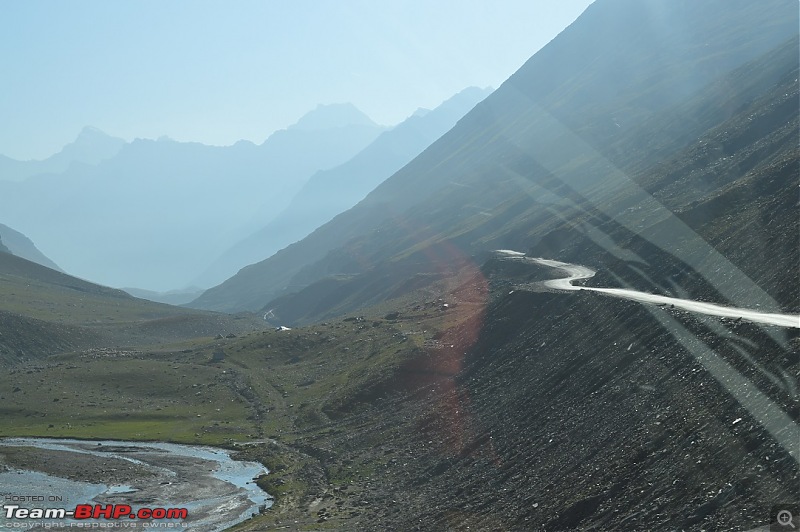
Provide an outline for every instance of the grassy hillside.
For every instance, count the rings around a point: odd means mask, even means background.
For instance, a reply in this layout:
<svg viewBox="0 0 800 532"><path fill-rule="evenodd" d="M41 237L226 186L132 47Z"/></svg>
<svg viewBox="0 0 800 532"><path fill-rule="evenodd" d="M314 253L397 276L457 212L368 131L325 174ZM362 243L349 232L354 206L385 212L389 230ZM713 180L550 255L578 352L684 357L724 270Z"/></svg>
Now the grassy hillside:
<svg viewBox="0 0 800 532"><path fill-rule="evenodd" d="M239 333L260 325L257 319L250 317L235 317L188 310L134 298L122 291L93 284L12 255L0 252L0 357L7 362L41 358L68 351L92 347L112 347L172 343L200 337L212 337L220 334Z"/></svg>
<svg viewBox="0 0 800 532"><path fill-rule="evenodd" d="M425 529L461 528L554 529L683 526L747 527L763 523L763 508L775 499L791 498L800 474L795 460L765 430L756 413L749 412L703 367L696 347L705 345L796 421L800 411L797 400L775 374L799 371L797 333L781 346L759 327L732 321L696 317L682 311L583 294L548 293L535 283L553 276L553 271L491 259L481 270L466 266L447 283L434 283L357 314L299 329L254 331L238 338L200 340L167 349L97 350L58 356L12 371L0 387L3 403L2 434L148 439L228 445L266 464L273 473L260 481L278 500L271 510L238 528L257 531L290 523L295 530L415 528L422 517ZM693 341L684 348L675 340L677 331Z"/></svg>

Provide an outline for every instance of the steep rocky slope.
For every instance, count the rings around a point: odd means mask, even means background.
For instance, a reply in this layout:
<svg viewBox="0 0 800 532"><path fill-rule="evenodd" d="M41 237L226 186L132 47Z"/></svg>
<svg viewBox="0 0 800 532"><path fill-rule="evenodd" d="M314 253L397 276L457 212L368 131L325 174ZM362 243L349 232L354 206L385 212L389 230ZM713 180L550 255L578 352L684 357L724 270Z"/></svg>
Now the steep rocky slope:
<svg viewBox="0 0 800 532"><path fill-rule="evenodd" d="M288 523L299 529L516 530L674 530L745 530L769 523L772 505L797 500L800 471L796 440L800 404L793 387L800 365L798 332L764 328L740 321L703 317L667 307L648 306L589 293L554 293L541 285L554 271L522 263L490 259L482 269L467 268L451 290L417 291L406 301L395 300L395 311L382 317L369 308L360 316L242 340L234 350L250 369L254 390L276 390L283 394L267 400L271 412L260 417L264 433L276 442L249 450L276 471L264 481L279 496L275 508L245 530Z"/></svg>
<svg viewBox="0 0 800 532"><path fill-rule="evenodd" d="M610 148L610 159L583 143L583 153L591 157L587 172L602 171L606 180L586 179L580 174L549 171L509 140L504 147L516 156L494 164L495 171L508 176L505 182L474 180L468 186L433 194L430 200L381 226L374 234L355 239L318 262L304 267L292 280L300 285L321 278L298 292L276 298L264 307L283 323L310 322L375 303L417 283L407 283L410 277L433 279L444 277L462 261L482 260L482 253L499 248L530 250L535 255L589 265L601 272L595 282L611 286L626 283L646 291L707 299L722 303L797 312L799 283L793 269L800 259L796 236L800 231L794 196L798 167L798 40L792 39L705 88L689 101L657 115ZM683 120L692 121L695 131L704 125L709 128L653 165L651 152L641 146L641 139L671 139L664 133ZM696 121L697 109L703 109L709 120Z"/></svg>
<svg viewBox="0 0 800 532"><path fill-rule="evenodd" d="M765 97L770 83L741 84L745 76L730 74L736 68L764 69L764 80L776 78L772 55L795 34L796 6L778 1L756 6L742 2L676 3L598 2L430 148L372 192L364 201L297 243L206 292L199 303L220 309L272 309L270 299L301 290L328 276L381 275L380 270L402 269L405 275L440 268L424 258L427 248L452 245L469 257L496 246L527 249L546 238L584 239L580 230L588 220L590 229L609 220L676 256L673 261L688 264L703 277L714 277L700 263L714 248L672 212L688 207L684 204L664 205L641 185L653 166L684 150L699 137L736 115L751 97ZM707 282L728 285L714 288L726 299L755 298L760 305L780 307L775 290L768 294L727 263L725 275ZM422 269L397 265L408 260L429 264ZM283 318L290 321L299 316L295 311ZM717 254L708 262L727 261ZM692 244L675 246L675 238Z"/></svg>

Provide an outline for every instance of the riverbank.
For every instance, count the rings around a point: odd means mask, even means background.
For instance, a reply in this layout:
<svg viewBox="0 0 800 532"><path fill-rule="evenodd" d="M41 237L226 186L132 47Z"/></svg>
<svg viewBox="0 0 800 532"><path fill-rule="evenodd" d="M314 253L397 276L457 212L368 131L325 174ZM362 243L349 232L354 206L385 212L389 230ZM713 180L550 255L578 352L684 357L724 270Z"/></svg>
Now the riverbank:
<svg viewBox="0 0 800 532"><path fill-rule="evenodd" d="M68 509L76 504L130 505L135 511L140 508L187 508L188 518L175 521L202 530L224 530L256 514L271 504L271 498L256 486L254 478L268 472L260 463L234 461L227 450L213 448L161 443L24 438L0 440L0 464L5 470L1 474L4 496L7 500L50 501L50 507L64 506ZM86 493L87 488L94 488L90 500L75 500L75 493ZM31 501L30 507L42 505Z"/></svg>
<svg viewBox="0 0 800 532"><path fill-rule="evenodd" d="M420 293L388 306L290 331L266 330L171 352L148 352L109 360L74 355L55 357L46 365L20 367L0 390L12 415L2 421L17 433L100 434L211 443L241 450L236 457L260 462L273 471L258 482L277 498L271 509L234 527L236 531L307 530L573 529L594 526L599 529L740 528L764 525L773 501L795 500L799 468L791 456L700 362L692 349L675 339L686 338L707 346L771 400L796 423L800 411L795 395L788 393L779 371L797 372L798 330L789 330L786 349L756 324L693 314L667 305L644 305L587 291L557 293L541 284L559 272L514 261L495 261L483 268L491 291L487 295L478 282L459 285L458 290ZM225 360L212 362L210 344L225 350ZM153 429L141 423L142 416L164 417ZM160 372L165 375L150 389L139 383ZM25 401L21 394L34 392L51 400ZM186 424L177 437L165 435L177 422ZM61 381L51 391L39 382ZM65 403L75 406L62 415Z"/></svg>

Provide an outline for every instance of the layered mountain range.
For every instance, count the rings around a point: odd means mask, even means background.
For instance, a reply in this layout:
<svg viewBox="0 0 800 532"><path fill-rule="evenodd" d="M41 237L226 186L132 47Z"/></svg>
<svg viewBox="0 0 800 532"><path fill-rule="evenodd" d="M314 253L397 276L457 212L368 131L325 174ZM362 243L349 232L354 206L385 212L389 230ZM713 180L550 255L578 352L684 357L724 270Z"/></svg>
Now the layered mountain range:
<svg viewBox="0 0 800 532"><path fill-rule="evenodd" d="M116 155L126 142L122 139L110 136L96 128L87 126L80 133L76 139L54 155L42 160L19 161L0 154L0 179L8 181L21 181L37 175L64 172L74 164L95 165Z"/></svg>
<svg viewBox="0 0 800 532"><path fill-rule="evenodd" d="M352 205L441 136L491 91L469 88L430 111L419 111L394 128L378 126L351 104L320 105L289 128L274 133L260 146L244 141L225 148L173 141L165 137L155 141L138 139L130 144L89 127L83 130L76 141L48 160L0 163L0 203L6 220L28 233L72 272L111 286L128 287L142 295L162 301L159 292L176 290L183 295L221 282L245 266L265 258L302 237ZM164 301L185 302L185 296L168 294Z"/></svg>
<svg viewBox="0 0 800 532"><path fill-rule="evenodd" d="M491 92L473 87L462 91L431 111L416 113L390 130L382 133L374 141L348 161L336 167L317 172L306 182L287 207L264 226L223 253L195 283L200 286L213 286L232 276L241 268L269 257L279 250L303 238L338 214L353 206L383 181L409 162L443 134L453 127L458 120Z"/></svg>
<svg viewBox="0 0 800 532"><path fill-rule="evenodd" d="M429 281L494 248L539 249L558 257L590 263L602 271L618 266L622 256L647 265L641 273L615 272L636 285L644 275L663 289L775 309L796 308L796 277L788 274L797 257L791 229L797 223L787 199L796 162L793 94L796 75L796 6L782 1L755 6L746 2L664 3L620 0L595 4L437 142L369 194L363 201L297 242L203 294L192 305L205 309L270 311L287 323L319 319L398 295L407 279L424 274ZM723 231L720 218L740 216L749 221L734 239ZM777 256L766 266L758 260L765 242L772 242ZM736 166L746 147L757 155ZM763 217L765 202L774 204L769 220ZM776 95L784 93L782 108L773 108ZM642 259L643 246L655 255ZM731 203L724 198L750 198Z"/></svg>
<svg viewBox="0 0 800 532"><path fill-rule="evenodd" d="M344 163L375 139L385 128L376 124L351 105L320 106L310 114L324 114L324 120L307 117L297 126L275 132L261 146L243 141L225 148L161 139L156 141L139 139L123 145L114 156L93 164L75 162L62 172L39 174L20 182L0 180L0 205L6 222L22 230L68 271L110 286L130 286L160 290L184 287L205 269L219 250L266 223L286 206L293 195L315 171Z"/></svg>

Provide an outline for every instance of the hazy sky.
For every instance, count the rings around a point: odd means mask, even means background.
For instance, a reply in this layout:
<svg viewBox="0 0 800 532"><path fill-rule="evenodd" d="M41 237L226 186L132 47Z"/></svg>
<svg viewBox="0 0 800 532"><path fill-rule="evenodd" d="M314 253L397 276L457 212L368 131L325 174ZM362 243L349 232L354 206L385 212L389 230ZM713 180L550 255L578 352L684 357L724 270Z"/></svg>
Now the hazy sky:
<svg viewBox="0 0 800 532"><path fill-rule="evenodd" d="M419 107L432 107L469 85L496 87L578 16L592 0L71 0L2 0L0 10L0 153L17 159L45 158L73 140L83 126L90 125L127 140L167 135L175 139L225 145L243 138L260 144L272 131L289 125L320 103L352 102L374 120L387 125L398 123Z"/></svg>

